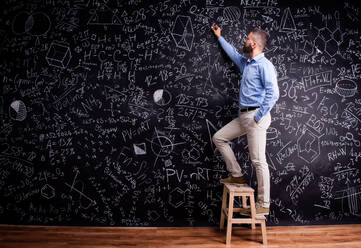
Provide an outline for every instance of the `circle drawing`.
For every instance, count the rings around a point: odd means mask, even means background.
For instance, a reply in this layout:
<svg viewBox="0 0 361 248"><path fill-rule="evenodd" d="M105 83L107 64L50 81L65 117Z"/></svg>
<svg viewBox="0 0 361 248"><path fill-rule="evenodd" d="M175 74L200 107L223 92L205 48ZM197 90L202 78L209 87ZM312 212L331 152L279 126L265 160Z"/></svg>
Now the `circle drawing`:
<svg viewBox="0 0 361 248"><path fill-rule="evenodd" d="M158 136L154 138L153 139L151 143L151 148L154 153L158 156L161 157L165 157L169 155L173 150L173 145L172 141L168 138L164 136Z"/></svg>
<svg viewBox="0 0 361 248"><path fill-rule="evenodd" d="M27 113L26 107L24 103L20 100L15 100L17 101L12 102L9 108L9 114L12 120L22 121L26 119Z"/></svg>
<svg viewBox="0 0 361 248"><path fill-rule="evenodd" d="M159 89L155 91L153 95L153 99L156 104L160 106L164 106L168 104L169 104L172 99L172 97L169 91L163 89Z"/></svg>

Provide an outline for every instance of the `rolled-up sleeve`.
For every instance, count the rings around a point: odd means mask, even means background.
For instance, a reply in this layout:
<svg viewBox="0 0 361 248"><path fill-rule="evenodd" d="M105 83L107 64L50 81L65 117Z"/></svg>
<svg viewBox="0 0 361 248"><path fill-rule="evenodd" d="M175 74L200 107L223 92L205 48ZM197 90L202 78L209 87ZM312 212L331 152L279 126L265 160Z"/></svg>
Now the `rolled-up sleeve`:
<svg viewBox="0 0 361 248"><path fill-rule="evenodd" d="M242 73L243 71L244 65L247 59L243 56L238 53L234 46L229 43L222 37L222 36L218 38L218 40L223 49L230 58L239 68Z"/></svg>

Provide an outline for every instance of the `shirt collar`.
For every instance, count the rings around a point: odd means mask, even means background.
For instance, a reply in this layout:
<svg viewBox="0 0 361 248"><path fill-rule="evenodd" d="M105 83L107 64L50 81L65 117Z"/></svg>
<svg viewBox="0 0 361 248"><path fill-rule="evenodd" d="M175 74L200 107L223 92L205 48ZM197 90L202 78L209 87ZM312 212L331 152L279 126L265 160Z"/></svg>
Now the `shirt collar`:
<svg viewBox="0 0 361 248"><path fill-rule="evenodd" d="M264 57L264 53L262 53L258 55L252 59L248 59L247 61L249 62L253 61L257 62Z"/></svg>

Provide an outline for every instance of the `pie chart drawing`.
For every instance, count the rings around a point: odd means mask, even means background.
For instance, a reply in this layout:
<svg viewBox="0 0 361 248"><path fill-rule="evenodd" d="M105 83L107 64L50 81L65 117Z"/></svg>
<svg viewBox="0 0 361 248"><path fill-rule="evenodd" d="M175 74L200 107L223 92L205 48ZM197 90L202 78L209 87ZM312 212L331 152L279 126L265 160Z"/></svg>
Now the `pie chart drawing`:
<svg viewBox="0 0 361 248"><path fill-rule="evenodd" d="M151 148L154 153L155 154L160 157L165 157L169 155L173 150L173 145L172 141L168 138L164 136L156 136L151 142Z"/></svg>
<svg viewBox="0 0 361 248"><path fill-rule="evenodd" d="M10 104L9 111L9 115L13 120L22 121L26 119L27 113L26 107L24 103L20 100L16 100Z"/></svg>
<svg viewBox="0 0 361 248"><path fill-rule="evenodd" d="M155 91L153 95L153 99L156 104L160 106L164 106L168 104L169 104L172 99L172 97L169 91L163 89L159 89Z"/></svg>

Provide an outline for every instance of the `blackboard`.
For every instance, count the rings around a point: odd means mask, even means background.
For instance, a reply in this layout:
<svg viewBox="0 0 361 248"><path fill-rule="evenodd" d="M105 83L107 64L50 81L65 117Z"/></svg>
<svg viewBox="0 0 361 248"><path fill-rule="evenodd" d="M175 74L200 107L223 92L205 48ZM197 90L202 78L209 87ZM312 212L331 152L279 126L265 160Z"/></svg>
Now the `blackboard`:
<svg viewBox="0 0 361 248"><path fill-rule="evenodd" d="M28 1L4 0L1 7L0 28L0 75L1 81L0 112L1 125L0 132L0 224L127 226L215 226L219 224L222 190L219 179L227 176L224 161L212 142L213 134L237 115L240 72L222 50L210 28L214 24L221 26L224 38L242 52L242 41L252 28L259 27L269 32L271 38L264 54L277 68L280 98L272 110L272 123L267 136L267 155L271 176L271 209L267 221L268 225L298 225L360 223L361 207L360 169L361 165L361 108L360 85L361 79L360 8L356 1L317 2L313 1L246 0L166 1L36 0ZM251 164L245 137L239 137L230 143L251 187L257 188L254 168Z"/></svg>

